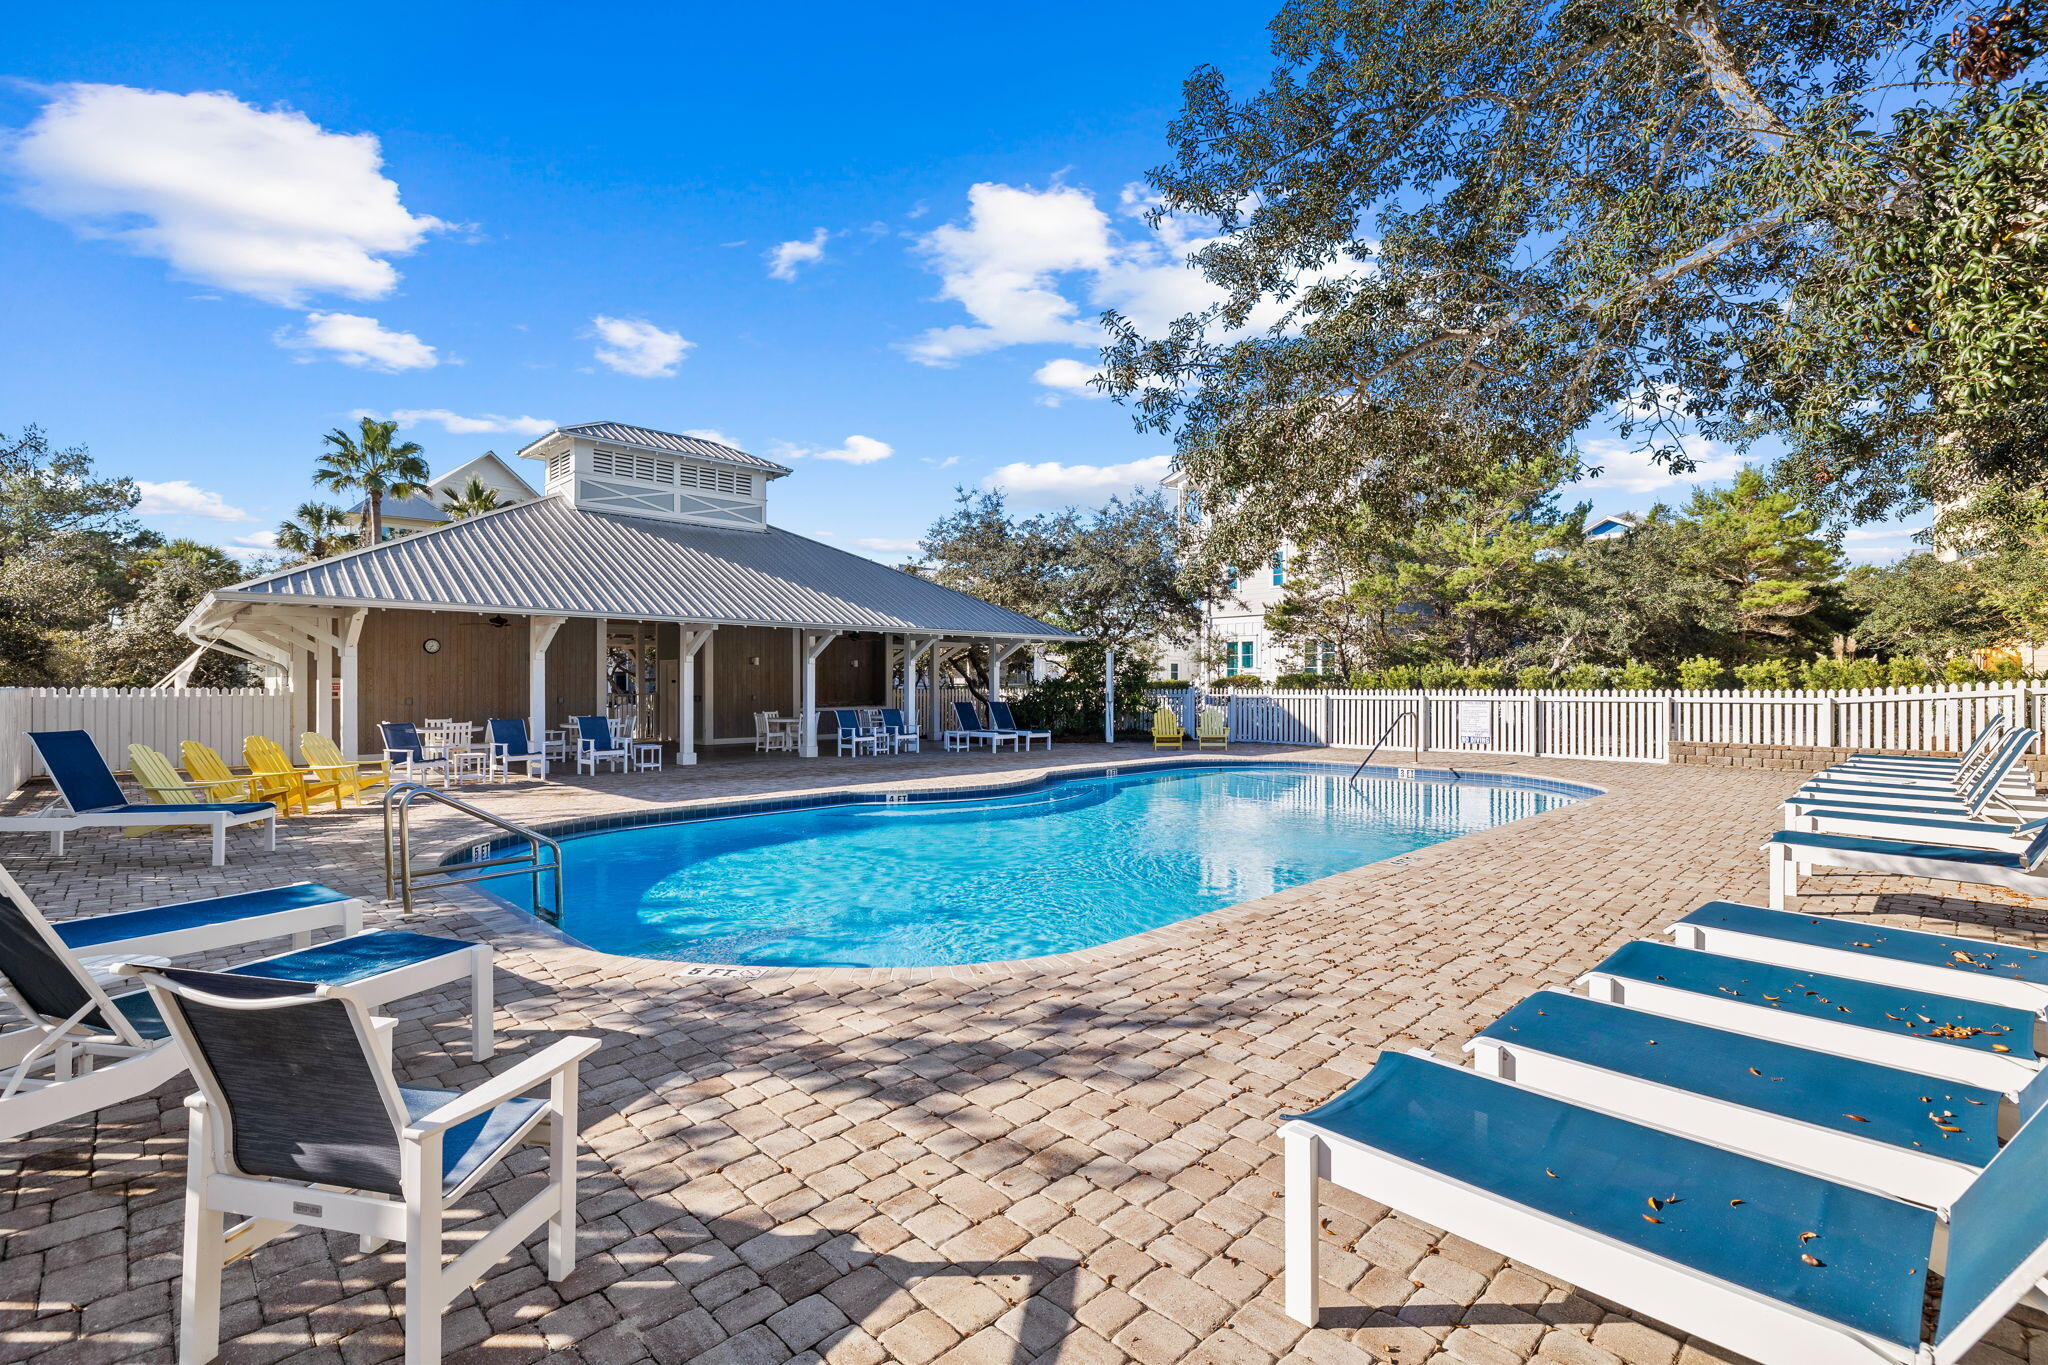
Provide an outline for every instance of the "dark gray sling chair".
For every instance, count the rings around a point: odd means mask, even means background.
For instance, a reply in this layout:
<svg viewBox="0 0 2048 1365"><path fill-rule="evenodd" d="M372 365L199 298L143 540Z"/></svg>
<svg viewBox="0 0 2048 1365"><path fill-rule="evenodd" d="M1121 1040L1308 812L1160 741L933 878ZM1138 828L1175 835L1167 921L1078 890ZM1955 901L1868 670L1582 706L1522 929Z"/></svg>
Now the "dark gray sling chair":
<svg viewBox="0 0 2048 1365"><path fill-rule="evenodd" d="M0 997L24 1016L26 1025L0 1032L0 1140L145 1095L186 1067L153 1000L141 990L111 997L5 871L0 869ZM375 931L350 935L228 969L233 974L347 986L366 1003L379 1004L467 979L471 986L473 1055L480 1061L492 1055L492 950L488 945L397 931ZM165 952L188 948L175 932L129 938L121 946L132 956L161 945ZM295 930L305 920L282 914L253 921L251 932L275 935L281 923ZM201 926L196 941L211 947L224 930ZM105 919L148 918L148 912Z"/></svg>
<svg viewBox="0 0 2048 1365"><path fill-rule="evenodd" d="M186 1102L190 1115L179 1352L181 1365L203 1365L219 1352L221 1281L225 1266L297 1226L359 1234L368 1250L389 1239L406 1243L405 1354L407 1365L441 1361L441 1319L448 1305L545 1223L550 1279L560 1281L574 1268L578 1066L599 1044L592 1038L564 1038L464 1093L408 1088L397 1083L367 1003L350 987L124 963L116 971L143 983L187 1059L198 1089ZM545 1187L449 1263L443 1262L444 1214L522 1141L545 1144L550 1154ZM546 1098L523 1097L545 1083Z"/></svg>

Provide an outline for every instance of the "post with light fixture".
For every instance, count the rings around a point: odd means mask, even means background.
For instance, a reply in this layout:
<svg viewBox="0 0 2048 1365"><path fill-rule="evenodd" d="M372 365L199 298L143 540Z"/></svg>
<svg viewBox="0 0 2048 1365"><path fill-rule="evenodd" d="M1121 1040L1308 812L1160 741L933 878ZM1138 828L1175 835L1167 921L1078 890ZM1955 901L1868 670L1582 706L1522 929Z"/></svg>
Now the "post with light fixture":
<svg viewBox="0 0 2048 1365"><path fill-rule="evenodd" d="M1112 745L1115 741L1115 709L1114 686L1115 652L1113 648L1105 647L1105 701L1104 742Z"/></svg>

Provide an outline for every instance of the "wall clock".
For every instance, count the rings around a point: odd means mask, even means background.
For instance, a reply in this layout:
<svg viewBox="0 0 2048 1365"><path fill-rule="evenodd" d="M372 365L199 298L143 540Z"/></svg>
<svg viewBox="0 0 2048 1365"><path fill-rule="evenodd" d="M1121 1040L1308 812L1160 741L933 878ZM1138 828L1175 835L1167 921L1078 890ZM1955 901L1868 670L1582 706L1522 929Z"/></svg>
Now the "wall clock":
<svg viewBox="0 0 2048 1365"><path fill-rule="evenodd" d="M438 638L429 638L423 641L422 647L425 652L433 655L441 651L442 643Z"/></svg>

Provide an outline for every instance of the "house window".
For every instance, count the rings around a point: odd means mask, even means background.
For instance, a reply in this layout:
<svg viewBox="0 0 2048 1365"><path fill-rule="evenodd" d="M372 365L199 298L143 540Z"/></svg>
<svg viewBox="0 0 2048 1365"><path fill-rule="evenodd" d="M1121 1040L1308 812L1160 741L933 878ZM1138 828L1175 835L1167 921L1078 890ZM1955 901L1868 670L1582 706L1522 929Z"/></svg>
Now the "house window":
<svg viewBox="0 0 2048 1365"><path fill-rule="evenodd" d="M1180 665L1176 663L1168 665L1168 680L1179 680L1180 676Z"/></svg>
<svg viewBox="0 0 2048 1365"><path fill-rule="evenodd" d="M1235 674L1255 671L1256 667L1255 645L1253 641L1227 641L1226 650L1228 672Z"/></svg>
<svg viewBox="0 0 2048 1365"><path fill-rule="evenodd" d="M1304 656L1304 671L1317 674L1328 674L1337 672L1336 647L1329 642L1320 642L1309 647Z"/></svg>
<svg viewBox="0 0 2048 1365"><path fill-rule="evenodd" d="M1239 587L1239 572L1233 564L1226 571L1226 590L1232 593L1238 592Z"/></svg>
<svg viewBox="0 0 2048 1365"><path fill-rule="evenodd" d="M1271 581L1274 586L1284 586L1285 579L1284 560L1284 553L1276 550L1271 557Z"/></svg>

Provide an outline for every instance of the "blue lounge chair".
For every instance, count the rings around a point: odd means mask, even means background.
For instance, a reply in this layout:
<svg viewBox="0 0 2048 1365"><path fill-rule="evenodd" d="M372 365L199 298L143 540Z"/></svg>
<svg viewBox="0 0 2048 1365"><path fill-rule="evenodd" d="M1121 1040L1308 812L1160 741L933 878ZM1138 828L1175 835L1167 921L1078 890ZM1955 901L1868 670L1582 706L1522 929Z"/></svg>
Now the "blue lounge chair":
<svg viewBox="0 0 2048 1365"><path fill-rule="evenodd" d="M210 831L212 865L225 865L227 828L259 823L265 827L268 848L275 849L278 808L271 802L175 803L129 803L118 782L86 731L28 732L60 794L50 807L33 815L0 816L0 831L48 833L53 854L62 855L67 830L92 827L200 826Z"/></svg>
<svg viewBox="0 0 2048 1365"><path fill-rule="evenodd" d="M1327 1180L1645 1316L1772 1365L1952 1365L2048 1272L2048 1120L2037 1115L2018 1130L1945 1214L1563 1101L1421 1055L1392 1054L1337 1099L1284 1124L1286 1308L1301 1323L1317 1321L1320 1185ZM1921 1326L1930 1271L1946 1276L1931 1342Z"/></svg>
<svg viewBox="0 0 2048 1365"><path fill-rule="evenodd" d="M404 780L419 781L437 772L441 774L444 787L449 782L454 760L447 754L429 754L416 725L408 721L378 723L383 743L383 757L393 773Z"/></svg>
<svg viewBox="0 0 2048 1365"><path fill-rule="evenodd" d="M908 720L902 710L897 708L883 708L880 738L890 745L892 752L900 752L906 749L921 753L921 737L917 727Z"/></svg>
<svg viewBox="0 0 2048 1365"><path fill-rule="evenodd" d="M2037 1075L2020 1096L1710 1027L1557 991L1542 991L1521 1002L1466 1045L1477 1070L1550 1095L1795 1168L1874 1189L1932 1208L1950 1205L1997 1152L2001 1130L2010 1132L2048 1097L2048 1081Z"/></svg>
<svg viewBox="0 0 2048 1365"><path fill-rule="evenodd" d="M599 762L611 762L615 771L623 771L631 759L627 745L614 736L609 718L602 716L578 716L572 718L578 730L576 757L577 770L596 774Z"/></svg>
<svg viewBox="0 0 2048 1365"><path fill-rule="evenodd" d="M1887 771L1925 775L1947 775L1967 774L1999 740L2009 724L2003 712L1996 712L1981 726L1958 757L1918 756L1879 751L1863 751L1852 753L1846 760L1830 766L1829 771Z"/></svg>
<svg viewBox="0 0 2048 1365"><path fill-rule="evenodd" d="M547 758L544 751L534 748L529 739L527 722L523 717L488 719L487 727L490 744L489 767L493 774L509 777L509 768L515 764L524 764L529 777L547 778Z"/></svg>
<svg viewBox="0 0 2048 1365"><path fill-rule="evenodd" d="M1021 748L1028 750L1033 740L1043 740L1046 748L1050 749L1052 742L1052 733L1047 730L1032 730L1017 725L1008 702L992 698L988 704L991 729L1016 736Z"/></svg>
<svg viewBox="0 0 2048 1365"><path fill-rule="evenodd" d="M1021 738L1016 734L986 727L982 723L973 703L966 701L954 701L952 705L955 718L955 728L947 730L943 737L943 747L947 749L969 749L976 741L988 743L993 754L1005 741L1016 747L1021 746Z"/></svg>
<svg viewBox="0 0 2048 1365"><path fill-rule="evenodd" d="M1962 783L1924 785L1901 781L1816 779L1800 787L1786 803L1792 807L1847 806L1866 809L1891 808L1930 815L1978 818L1993 804L2014 819L2022 818L2040 804L2025 769L2019 766L2038 733L2030 728L2014 731L1976 775Z"/></svg>
<svg viewBox="0 0 2048 1365"><path fill-rule="evenodd" d="M1846 917L1816 917L1726 901L1715 901L1700 906L1670 927L1677 946L1743 958L2036 1011L2048 1011L2048 953L1982 939L1899 928ZM2048 1036L2037 1037L2037 1048L2048 1050Z"/></svg>
<svg viewBox="0 0 2048 1365"><path fill-rule="evenodd" d="M2017 1091L2031 1081L2042 1065L2036 1044L2040 1015L2036 1011L1676 947L1662 942L1638 941L1624 946L1582 975L1577 982L1593 998L1713 1027L2000 1091Z"/></svg>
<svg viewBox="0 0 2048 1365"><path fill-rule="evenodd" d="M857 710L835 708L822 710L817 714L820 738L829 735L836 738L836 753L842 756L850 752L857 754L864 750L871 755L879 751L878 736L861 726Z"/></svg>
<svg viewBox="0 0 2048 1365"><path fill-rule="evenodd" d="M1981 849L1939 842L1785 830L1776 831L1764 847L1769 865L1770 907L1777 910L1797 910L1802 876L1813 867L1824 867L1999 888L2048 895L2048 826L2043 826L2023 846L2016 839L2007 848Z"/></svg>
<svg viewBox="0 0 2048 1365"><path fill-rule="evenodd" d="M12 1136L147 1093L184 1068L188 1060L165 1041L170 1034L144 991L110 997L61 935L6 876L0 873L0 995L27 1020L26 1026L0 1035L0 1136ZM397 931L359 933L233 967L232 976L351 986L366 1002L381 1003L468 979L471 986L473 1055L481 1060L492 1052L492 951L487 945ZM89 945L98 948L149 941L132 934ZM152 947L171 946L159 936Z"/></svg>
<svg viewBox="0 0 2048 1365"><path fill-rule="evenodd" d="M122 971L143 984L178 1047L194 1058L195 1094L188 1098L186 1221L180 1293L179 1358L187 1363L213 1360L219 1352L222 1277L229 1263L302 1226L357 1234L371 1250L388 1239L405 1243L405 1277L402 1354L413 1365L443 1360L441 1320L449 1305L545 1225L549 1279L566 1278L575 1264L578 1066L599 1045L594 1038L562 1039L460 1093L399 1086L361 986L309 985L301 981L135 965ZM544 1146L546 1155L520 1169L527 1188L497 1186L478 1201L496 1218L487 1231L471 1223L465 1243L449 1248L443 1231L451 1209L474 1210L468 1194L526 1142Z"/></svg>

